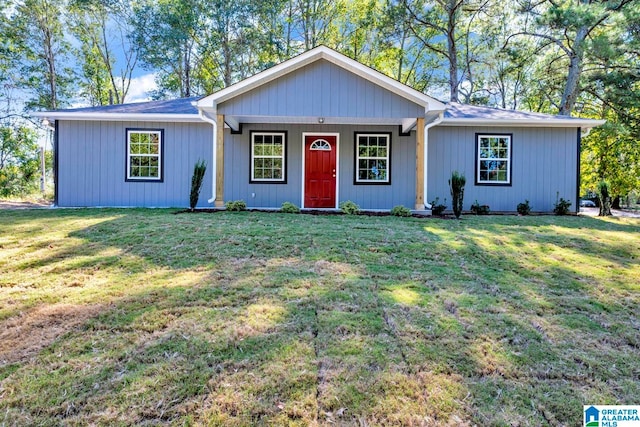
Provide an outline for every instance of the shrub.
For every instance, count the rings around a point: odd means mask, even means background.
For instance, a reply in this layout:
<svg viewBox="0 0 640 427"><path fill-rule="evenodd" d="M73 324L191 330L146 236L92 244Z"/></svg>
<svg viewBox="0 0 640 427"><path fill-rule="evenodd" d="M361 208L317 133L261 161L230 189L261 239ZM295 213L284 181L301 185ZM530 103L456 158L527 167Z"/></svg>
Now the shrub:
<svg viewBox="0 0 640 427"><path fill-rule="evenodd" d="M474 214L479 215L485 215L489 214L490 210L490 209L489 205L480 205L477 200L471 205L471 210Z"/></svg>
<svg viewBox="0 0 640 427"><path fill-rule="evenodd" d="M439 197L437 197L432 201L430 203L431 205L432 215L441 216L446 209L446 198L444 199L444 203L442 204L439 203Z"/></svg>
<svg viewBox="0 0 640 427"><path fill-rule="evenodd" d="M192 212L197 205L203 180L206 170L206 164L204 160L198 160L195 165L191 182L190 203L190 208Z"/></svg>
<svg viewBox="0 0 640 427"><path fill-rule="evenodd" d="M569 209L571 206L571 202L568 200L563 199L565 198L559 198L559 201L558 199L559 193L557 193L557 200L554 206L553 212L557 215L566 215L569 213Z"/></svg>
<svg viewBox="0 0 640 427"><path fill-rule="evenodd" d="M459 219L462 212L464 192L464 187L466 183L466 179L464 175L459 173L458 171L453 171L451 177L449 181L450 190L452 198L452 207L455 217Z"/></svg>
<svg viewBox="0 0 640 427"><path fill-rule="evenodd" d="M524 200L526 201L523 203L519 203L517 206L517 212L521 215L526 216L524 215L529 215L531 211L531 207L528 200Z"/></svg>
<svg viewBox="0 0 640 427"><path fill-rule="evenodd" d="M402 205L397 205L392 208L390 212L392 216L405 217L410 217L411 215L411 210L408 208Z"/></svg>
<svg viewBox="0 0 640 427"><path fill-rule="evenodd" d="M284 202L281 207L281 212L286 213L290 213L295 214L300 213L300 208L294 204L289 202Z"/></svg>
<svg viewBox="0 0 640 427"><path fill-rule="evenodd" d="M245 211L246 209L246 203L242 200L237 200L235 201L230 201L226 202L225 206L228 211Z"/></svg>
<svg viewBox="0 0 640 427"><path fill-rule="evenodd" d="M360 209L358 205L353 202L349 200L349 201L342 202L339 206L342 212L348 215L358 215L360 211Z"/></svg>

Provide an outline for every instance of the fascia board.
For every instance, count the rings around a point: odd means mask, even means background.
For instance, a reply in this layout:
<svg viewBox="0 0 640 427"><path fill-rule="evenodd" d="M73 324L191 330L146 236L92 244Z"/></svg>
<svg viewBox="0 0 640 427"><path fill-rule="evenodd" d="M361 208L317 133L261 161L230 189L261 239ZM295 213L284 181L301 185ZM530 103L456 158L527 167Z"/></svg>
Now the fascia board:
<svg viewBox="0 0 640 427"><path fill-rule="evenodd" d="M595 127L604 124L606 120L578 119L542 119L538 120L516 119L483 119L479 118L475 119L467 118L445 118L439 126L511 126L534 127Z"/></svg>
<svg viewBox="0 0 640 427"><path fill-rule="evenodd" d="M50 111L52 112L35 112L30 115L40 118L46 118L50 120L56 120L105 121L132 121L155 122L202 122L202 119L196 114L162 114L140 113L114 113L64 112Z"/></svg>

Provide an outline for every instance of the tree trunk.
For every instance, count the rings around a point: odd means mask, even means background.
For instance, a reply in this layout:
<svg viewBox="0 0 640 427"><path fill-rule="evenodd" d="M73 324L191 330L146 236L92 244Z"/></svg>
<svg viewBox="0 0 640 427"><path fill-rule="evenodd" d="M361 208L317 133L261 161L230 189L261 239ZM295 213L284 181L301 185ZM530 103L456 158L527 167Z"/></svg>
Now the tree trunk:
<svg viewBox="0 0 640 427"><path fill-rule="evenodd" d="M456 10L457 12L456 0L448 0L447 5L448 20L447 25L447 42L449 66L450 102L459 102L458 74L457 49L455 37L456 23Z"/></svg>
<svg viewBox="0 0 640 427"><path fill-rule="evenodd" d="M582 63L584 55L584 45L588 30L587 26L583 26L577 31L572 50L572 53L569 58L570 60L567 78L559 109L559 115L571 115L579 93L579 82L582 71Z"/></svg>
<svg viewBox="0 0 640 427"><path fill-rule="evenodd" d="M616 196L613 200L611 204L611 208L616 209L621 209L621 198L620 196Z"/></svg>

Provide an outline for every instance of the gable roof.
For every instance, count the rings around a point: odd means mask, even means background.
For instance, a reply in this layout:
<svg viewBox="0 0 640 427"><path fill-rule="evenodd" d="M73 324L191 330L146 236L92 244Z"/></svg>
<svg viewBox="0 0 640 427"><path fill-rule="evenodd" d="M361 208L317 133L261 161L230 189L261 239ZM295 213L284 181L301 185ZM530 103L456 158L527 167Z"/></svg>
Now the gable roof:
<svg viewBox="0 0 640 427"><path fill-rule="evenodd" d="M197 107L214 114L218 104L233 98L272 81L307 65L322 59L326 60L402 97L424 107L426 112L431 111L441 111L445 109L445 104L435 99L381 73L326 46L319 46L252 76L213 94L201 99L197 103Z"/></svg>

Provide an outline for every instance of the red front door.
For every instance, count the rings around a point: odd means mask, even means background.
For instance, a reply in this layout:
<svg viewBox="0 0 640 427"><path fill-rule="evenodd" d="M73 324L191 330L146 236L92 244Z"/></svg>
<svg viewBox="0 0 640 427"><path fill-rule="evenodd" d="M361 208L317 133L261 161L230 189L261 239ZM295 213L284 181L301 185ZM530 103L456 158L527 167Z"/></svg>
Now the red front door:
<svg viewBox="0 0 640 427"><path fill-rule="evenodd" d="M305 136L305 187L304 208L336 208L336 136L313 136Z"/></svg>

